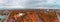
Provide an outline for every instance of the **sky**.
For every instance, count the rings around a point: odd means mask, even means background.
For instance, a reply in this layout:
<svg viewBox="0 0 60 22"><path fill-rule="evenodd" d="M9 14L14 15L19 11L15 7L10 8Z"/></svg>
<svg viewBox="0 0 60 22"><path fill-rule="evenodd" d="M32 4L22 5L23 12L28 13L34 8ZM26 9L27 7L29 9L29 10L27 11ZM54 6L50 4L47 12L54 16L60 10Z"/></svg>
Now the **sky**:
<svg viewBox="0 0 60 22"><path fill-rule="evenodd" d="M5 9L60 9L60 0L0 0L0 10Z"/></svg>

